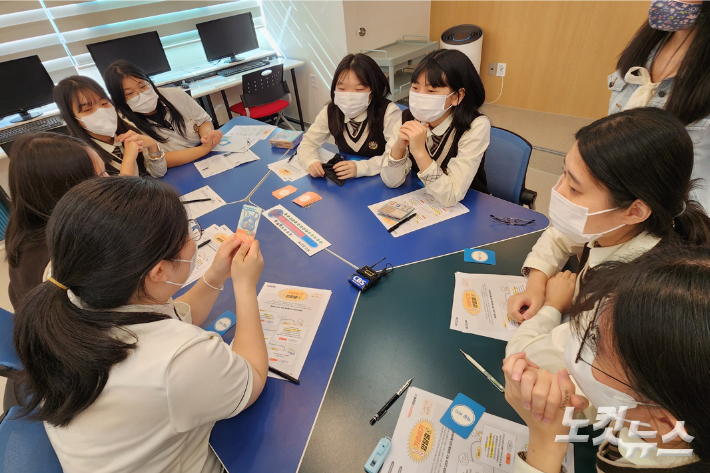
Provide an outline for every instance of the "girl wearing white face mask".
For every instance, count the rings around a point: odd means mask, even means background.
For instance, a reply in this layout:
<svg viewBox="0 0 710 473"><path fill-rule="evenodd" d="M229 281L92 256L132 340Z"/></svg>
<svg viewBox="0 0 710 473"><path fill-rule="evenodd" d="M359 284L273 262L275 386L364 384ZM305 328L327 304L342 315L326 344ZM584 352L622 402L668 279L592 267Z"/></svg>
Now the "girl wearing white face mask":
<svg viewBox="0 0 710 473"><path fill-rule="evenodd" d="M682 121L693 141L695 161L692 178L707 178L710 173L710 72L706 59L710 53L710 2L699 1L653 0L650 5L648 17L619 57L615 72L608 76L607 84L611 94L609 105L609 114L637 107L655 107L668 110ZM691 196L710 213L710 185L693 189Z"/></svg>
<svg viewBox="0 0 710 473"><path fill-rule="evenodd" d="M157 142L149 136L140 133L133 124L121 118L103 89L97 82L85 76L72 76L59 81L54 90L54 98L62 118L66 123L70 134L90 145L104 162L108 173L135 176L148 174L153 177L163 177L166 172L165 152Z"/></svg>
<svg viewBox="0 0 710 473"><path fill-rule="evenodd" d="M706 245L710 240L710 221L698 203L688 198L694 183L690 180L693 164L693 150L691 141L681 122L669 113L656 108L638 108L603 118L580 130L576 135L577 141L565 159L565 173L552 191L550 210L551 227L544 232L524 262L523 273L528 276L527 290L508 299L508 313L510 317L524 322L514 333L506 349L506 355L526 351L530 359L541 367L555 372L564 365L563 352L571 333L569 323L561 323L561 314L568 310L579 283L570 273L558 274L573 254L580 257L580 274L606 261L629 261L656 246L659 242Z"/></svg>
<svg viewBox="0 0 710 473"><path fill-rule="evenodd" d="M387 187L397 187L402 184L410 170L420 179L429 193L445 206L451 206L461 201L470 188L488 194L484 165L485 153L490 141L490 121L478 111L485 98L485 92L481 80L469 58L458 50L438 50L430 53L418 64L412 75L408 109L394 128L390 152L384 161L381 176Z"/></svg>
<svg viewBox="0 0 710 473"><path fill-rule="evenodd" d="M531 429L528 450L515 460L514 473L558 473L568 446L567 442L555 442L556 435L568 435L570 429L561 424L565 409L571 405L578 413L591 403L598 408L626 409L623 422L618 420L608 425L615 428L613 443L606 439L599 447L595 465L601 473L617 473L635 470L686 473L710 471L710 413L707 408L707 387L710 382L710 369L707 362L710 351L710 250L706 247L669 245L648 253L629 263L611 262L600 265L585 276L578 303L572 308L574 335L567 344L564 357L565 367L555 374L538 368L521 353L512 354L504 360L506 399ZM669 435L677 426L677 422L684 422L683 436ZM677 456L660 455L658 449L666 449ZM589 408L590 425L598 418ZM649 455L642 455L640 448L650 449ZM647 438L636 438L633 429ZM594 317L588 318L584 314L591 310ZM604 433L597 429L592 438Z"/></svg>
<svg viewBox="0 0 710 473"><path fill-rule="evenodd" d="M119 60L108 66L104 74L106 86L118 111L144 133L160 144L166 152L167 167L173 167L192 162L208 154L222 140L222 133L214 128L210 117L194 99L181 89L177 87L156 88L149 76L139 67L127 61Z"/></svg>
<svg viewBox="0 0 710 473"><path fill-rule="evenodd" d="M69 190L56 205L46 228L53 276L30 292L17 316L15 345L25 368L20 382L29 395L27 409L43 421L51 442L65 473L105 470L109 472L143 471L222 472L222 466L209 445L210 432L216 421L238 415L259 397L268 375L268 362L255 289L264 264L258 240L246 245L231 237L219 247L210 269L186 292L176 300L172 298L189 277L195 262L200 227L189 222L176 190L161 181L129 177L108 177L86 181ZM217 333L201 330L222 288L230 278L234 291L233 308L238 320L232 348Z"/></svg>
<svg viewBox="0 0 710 473"><path fill-rule="evenodd" d="M336 69L331 86L331 102L322 109L304 136L296 154L300 163L314 178L325 176L325 171L318 152L322 145L332 136L339 149L344 153L357 155L362 158L358 161L344 160L331 165L335 175L340 180L358 177L378 175L382 166L383 156L388 152L392 129L401 116L401 112L398 106L386 98L390 93L389 83L383 72L373 59L361 53L345 55Z"/></svg>

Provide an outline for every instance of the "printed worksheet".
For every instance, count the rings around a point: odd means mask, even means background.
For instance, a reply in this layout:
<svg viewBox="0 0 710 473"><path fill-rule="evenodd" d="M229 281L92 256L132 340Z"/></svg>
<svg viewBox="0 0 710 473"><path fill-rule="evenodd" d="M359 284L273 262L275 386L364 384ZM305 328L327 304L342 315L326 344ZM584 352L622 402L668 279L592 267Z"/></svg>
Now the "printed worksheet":
<svg viewBox="0 0 710 473"><path fill-rule="evenodd" d="M209 157L193 163L204 179L205 178L212 176L234 168L241 164L261 159L257 155L250 151L240 152L228 152Z"/></svg>
<svg viewBox="0 0 710 473"><path fill-rule="evenodd" d="M251 146L260 140L265 139L277 128L272 125L258 125L256 126L235 126L223 134L232 137L241 136L249 139Z"/></svg>
<svg viewBox="0 0 710 473"><path fill-rule="evenodd" d="M330 243L281 205L278 205L270 209L266 210L261 213L292 241L310 256L317 253L323 249L329 247Z"/></svg>
<svg viewBox="0 0 710 473"><path fill-rule="evenodd" d="M387 229L393 226L399 222L378 214L378 210L390 201L395 201L402 204L413 206L416 216L408 221L391 233L395 237L407 234L412 232L467 213L470 210L460 203L450 207L442 207L434 197L427 193L425 189L420 189L401 196L368 206L373 213L382 223Z"/></svg>
<svg viewBox="0 0 710 473"><path fill-rule="evenodd" d="M196 219L222 206L226 205L226 202L209 186L205 186L203 187L184 195L180 199L184 202L208 198L209 201L185 204L185 208L189 219Z"/></svg>
<svg viewBox="0 0 710 473"><path fill-rule="evenodd" d="M269 169L273 171L283 182L291 182L301 178L309 174L302 166L298 158L293 155L291 157L272 163L268 165Z"/></svg>
<svg viewBox="0 0 710 473"><path fill-rule="evenodd" d="M488 413L482 415L467 439L461 437L443 425L439 421L453 401L415 387L410 387L407 392L392 439L392 447L383 464L381 472L391 473L512 473L516 461L521 461L516 453L526 451L529 438L528 427ZM574 473L573 445L570 444L563 463L563 472Z"/></svg>
<svg viewBox="0 0 710 473"><path fill-rule="evenodd" d="M233 233L226 225L218 226L213 224L202 232L203 234L200 240L196 242L197 246L197 255L195 267L183 286L184 288L196 281L203 276L212 264L213 261L220 244L214 240L215 235L221 233L229 235ZM202 243L210 241L202 247Z"/></svg>
<svg viewBox="0 0 710 473"><path fill-rule="evenodd" d="M450 328L458 331L480 335L505 341L509 340L519 324L510 318L507 313L507 301L510 296L523 292L526 286L527 279L521 276L516 276L481 274L472 274L455 272L455 286Z"/></svg>
<svg viewBox="0 0 710 473"><path fill-rule="evenodd" d="M263 286L258 296L258 302L262 327L267 345L267 351L270 365L275 368L298 379L331 295L331 291L294 286L276 284L266 282ZM269 372L269 376L284 379L279 376Z"/></svg>

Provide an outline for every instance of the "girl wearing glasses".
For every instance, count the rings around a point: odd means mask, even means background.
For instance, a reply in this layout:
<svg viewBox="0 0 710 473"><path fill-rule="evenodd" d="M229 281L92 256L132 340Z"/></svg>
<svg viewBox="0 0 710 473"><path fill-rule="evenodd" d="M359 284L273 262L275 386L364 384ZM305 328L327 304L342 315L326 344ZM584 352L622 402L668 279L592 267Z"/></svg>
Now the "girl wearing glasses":
<svg viewBox="0 0 710 473"><path fill-rule="evenodd" d="M565 344L564 367L555 373L539 369L521 353L510 355L504 362L506 398L530 428L530 439L527 452L521 452L515 464L514 473L558 473L568 446L567 442L555 442L556 435L568 435L571 428L561 425L566 406L583 409L591 402L594 406L612 408L619 417L611 437L602 442L596 458L596 469L603 473L616 473L635 470L687 473L710 471L710 412L707 407L707 389L710 382L710 297L710 250L706 247L681 247L669 245L650 252L630 263L616 262L603 263L585 274L579 296L572 309L573 335ZM591 437L600 437L605 431L597 429ZM651 451L642 456L640 446ZM632 436L633 429L645 438ZM618 411L624 407L628 409L624 416ZM678 422L684 422L683 429L677 430ZM591 318L584 316L589 311L593 312Z"/></svg>
<svg viewBox="0 0 710 473"><path fill-rule="evenodd" d="M526 351L529 358L540 366L555 372L563 366L562 353L571 332L568 323L561 324L561 313L568 311L576 287L575 276L569 272L558 274L571 256L577 254L580 258L580 274L605 261L627 261L635 258L662 242L680 242L690 244L707 244L710 240L710 221L700 205L688 197L693 186L709 184L690 180L693 167L693 151L692 142L681 122L668 112L654 108L638 108L603 118L580 130L576 135L577 140L565 159L564 174L552 191L550 210L551 227L544 232L524 262L522 273L529 277L526 290L508 300L509 316L524 323L516 330L506 349L506 355Z"/></svg>
<svg viewBox="0 0 710 473"><path fill-rule="evenodd" d="M198 252L193 238L200 238L199 226L190 227L178 194L165 183L133 177L109 177L87 181L71 189L58 203L48 222L47 233L53 276L30 292L15 317L14 345L25 369L20 375L21 391L27 394L26 412L43 421L64 472L107 471L181 471L220 472L222 467L207 442L215 421L235 416L257 399L267 378L268 363L256 296L256 285L264 264L257 240L250 245L231 238L222 244L207 274L176 301L173 296L190 276ZM227 280L232 277L238 324L232 349L216 334L200 329Z"/></svg>

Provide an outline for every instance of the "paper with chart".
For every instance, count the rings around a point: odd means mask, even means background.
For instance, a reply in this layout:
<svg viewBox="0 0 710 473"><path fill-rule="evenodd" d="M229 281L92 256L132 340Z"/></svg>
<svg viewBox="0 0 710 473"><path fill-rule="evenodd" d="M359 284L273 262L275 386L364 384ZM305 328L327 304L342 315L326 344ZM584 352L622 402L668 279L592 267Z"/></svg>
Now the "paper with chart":
<svg viewBox="0 0 710 473"><path fill-rule="evenodd" d="M281 205L278 205L270 209L264 211L263 214L271 222L292 241L297 244L300 248L310 256L317 253L323 249L329 247L331 244Z"/></svg>
<svg viewBox="0 0 710 473"><path fill-rule="evenodd" d="M250 151L249 151L239 153L235 152L229 152L215 155L193 163L204 179L205 178L212 176L234 168L241 164L261 159L257 155Z"/></svg>
<svg viewBox="0 0 710 473"><path fill-rule="evenodd" d="M262 326L267 347L267 352L270 365L275 368L298 379L304 364L331 295L331 291L295 286L276 284L266 282L257 296ZM279 376L269 372L269 376L284 379Z"/></svg>
<svg viewBox="0 0 710 473"><path fill-rule="evenodd" d="M209 198L210 201L185 204L185 208L189 219L195 219L225 205L227 203L209 186L205 186L203 187L184 195L180 198L182 202Z"/></svg>
<svg viewBox="0 0 710 473"><path fill-rule="evenodd" d="M214 240L215 235L222 233L231 234L232 232L226 225L218 226L214 224L204 230L202 237L196 243L198 247L195 266L188 279L183 285L183 287L188 286L202 277L212 264L217 251L221 245ZM200 247L201 244L211 239L210 243Z"/></svg>
<svg viewBox="0 0 710 473"><path fill-rule="evenodd" d="M517 276L482 274L472 274L455 272L455 286L450 328L458 331L480 335L505 341L509 341L519 324L508 317L507 310L507 301L510 296L523 292L526 286L527 279L521 276Z"/></svg>
<svg viewBox="0 0 710 473"><path fill-rule="evenodd" d="M309 174L302 166L298 158L294 154L290 157L270 164L267 167L271 170L280 178L285 182L291 182L301 178Z"/></svg>
<svg viewBox="0 0 710 473"><path fill-rule="evenodd" d="M415 208L413 212L417 214L415 217L408 221L391 233L395 237L407 234L412 232L441 222L464 214L470 210L460 203L450 207L444 207L439 204L437 200L424 189L419 189L404 195L368 206L373 213L382 223L387 229L398 223L397 221L378 214L379 209L389 202L394 201L405 205L409 205Z"/></svg>
<svg viewBox="0 0 710 473"><path fill-rule="evenodd" d="M392 439L392 448L383 463L382 472L407 473L512 473L516 461L521 461L516 453L526 451L529 438L528 427L488 413L483 414L467 439L462 438L439 422L453 401L415 387L410 387L407 391ZM563 471L574 473L574 462L573 445L570 444L563 463Z"/></svg>

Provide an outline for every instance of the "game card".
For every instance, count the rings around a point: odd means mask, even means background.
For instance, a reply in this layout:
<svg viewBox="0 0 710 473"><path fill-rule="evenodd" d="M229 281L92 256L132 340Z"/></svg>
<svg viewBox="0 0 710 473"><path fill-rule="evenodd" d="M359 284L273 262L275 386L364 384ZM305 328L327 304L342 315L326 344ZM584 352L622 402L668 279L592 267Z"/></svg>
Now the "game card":
<svg viewBox="0 0 710 473"><path fill-rule="evenodd" d="M241 214L236 233L238 239L243 240L241 241L252 243L255 237L262 209L253 205L245 204L242 209Z"/></svg>
<svg viewBox="0 0 710 473"><path fill-rule="evenodd" d="M305 207L310 205L320 200L323 200L321 196L314 192L309 191L294 199L293 202L300 206Z"/></svg>
<svg viewBox="0 0 710 473"><path fill-rule="evenodd" d="M289 185L282 188L276 190L271 193L273 194L275 198L280 199L281 199L293 193L298 189L290 185Z"/></svg>

